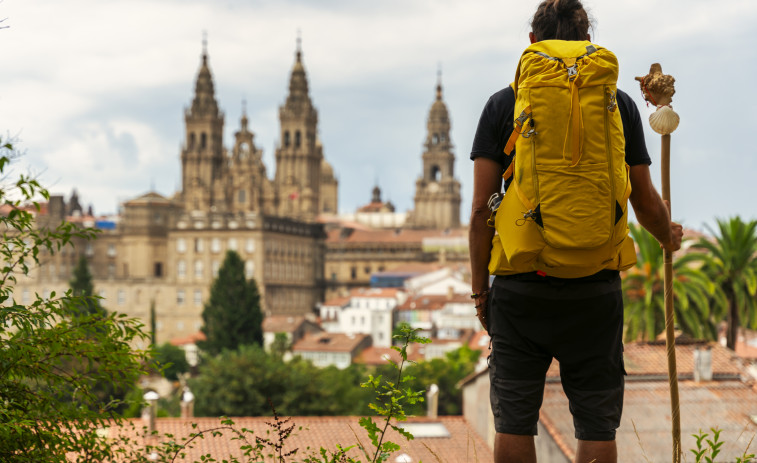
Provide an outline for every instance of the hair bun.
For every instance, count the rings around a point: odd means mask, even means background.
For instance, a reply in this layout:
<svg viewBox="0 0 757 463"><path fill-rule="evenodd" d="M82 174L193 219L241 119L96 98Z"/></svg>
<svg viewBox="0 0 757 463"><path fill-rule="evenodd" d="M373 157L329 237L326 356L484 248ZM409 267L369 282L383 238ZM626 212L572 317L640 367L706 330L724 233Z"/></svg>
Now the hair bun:
<svg viewBox="0 0 757 463"><path fill-rule="evenodd" d="M579 0L554 0L552 5L558 17L572 16L575 11L583 8L583 7Z"/></svg>

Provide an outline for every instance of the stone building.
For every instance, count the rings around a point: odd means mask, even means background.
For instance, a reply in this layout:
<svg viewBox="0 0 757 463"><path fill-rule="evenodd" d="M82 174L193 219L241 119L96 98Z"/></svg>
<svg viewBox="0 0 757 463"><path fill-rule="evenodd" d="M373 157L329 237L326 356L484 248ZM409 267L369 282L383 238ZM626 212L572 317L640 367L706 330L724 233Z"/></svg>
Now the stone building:
<svg viewBox="0 0 757 463"><path fill-rule="evenodd" d="M419 264L467 263L469 259L467 241L467 231L460 223L461 186L454 176L455 157L452 150L449 112L443 99L441 77L436 85L436 97L430 109L427 121L427 130L422 157L422 172L416 183L414 210L406 214L397 214L390 203L382 203L379 188L374 188L371 203L361 208L354 214L345 216L348 220L328 226L325 278L327 300L344 296L355 288L369 286L372 274Z"/></svg>
<svg viewBox="0 0 757 463"><path fill-rule="evenodd" d="M71 272L81 255L89 261L96 289L104 299L104 307L149 321L151 312L155 312L158 343L195 333L200 329L203 305L227 250L237 251L245 262L246 277L256 279L260 289L264 313L286 315L309 314L324 297L323 275L326 237L324 226L316 220L320 214L337 212L338 185L332 168L323 156L323 148L318 138L318 114L311 100L299 42L286 98L279 111L281 145L275 151L276 171L270 180L246 116L242 115L230 149L225 148L223 137L225 118L215 97L214 84L207 51L204 46L191 104L184 112L185 135L180 152L182 177L181 190L169 198L152 191L125 202L120 215L110 220L99 220L83 214L75 193L67 203L62 196L53 197L36 219L41 226L55 226L63 220L75 221L101 229L99 238L91 242L80 241L56 254L42 256L42 265L18 283L19 300L29 301L34 293L62 292L68 288Z"/></svg>
<svg viewBox="0 0 757 463"><path fill-rule="evenodd" d="M450 136L451 127L448 109L442 98L441 76L436 86L436 98L430 110L427 122L427 133L422 156L422 173L416 182L416 191L414 199L415 208L408 219L406 226L413 228L438 229L445 229L456 228L460 226L461 187L459 181L454 178L454 167L455 157L452 150L453 147Z"/></svg>

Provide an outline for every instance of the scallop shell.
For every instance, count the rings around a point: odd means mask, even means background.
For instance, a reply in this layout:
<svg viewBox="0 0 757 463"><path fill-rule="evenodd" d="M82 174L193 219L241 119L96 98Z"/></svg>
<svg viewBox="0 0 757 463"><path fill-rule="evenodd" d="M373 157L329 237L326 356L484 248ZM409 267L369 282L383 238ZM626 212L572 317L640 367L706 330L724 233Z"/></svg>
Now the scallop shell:
<svg viewBox="0 0 757 463"><path fill-rule="evenodd" d="M678 126L680 119L679 115L669 106L662 106L649 116L649 122L652 129L656 132L663 135L671 134Z"/></svg>

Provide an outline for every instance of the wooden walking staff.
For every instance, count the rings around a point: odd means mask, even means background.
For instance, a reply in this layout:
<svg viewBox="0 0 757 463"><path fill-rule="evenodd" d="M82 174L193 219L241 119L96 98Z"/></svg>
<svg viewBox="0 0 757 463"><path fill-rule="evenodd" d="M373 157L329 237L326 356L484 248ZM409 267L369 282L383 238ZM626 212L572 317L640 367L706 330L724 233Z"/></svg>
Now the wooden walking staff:
<svg viewBox="0 0 757 463"><path fill-rule="evenodd" d="M660 64L656 63L651 66L649 74L642 77L636 77L640 84L643 95L646 101L656 106L656 111L650 115L649 121L652 129L662 135L661 151L662 189L662 197L667 203L669 216L671 212L670 193L670 134L678 127L679 117L671 107L672 97L675 92L674 85L675 79L671 76L663 74ZM673 279L672 252L664 249L664 295L668 372L670 387L673 446L673 463L681 463L681 436L679 399L675 347L673 296Z"/></svg>

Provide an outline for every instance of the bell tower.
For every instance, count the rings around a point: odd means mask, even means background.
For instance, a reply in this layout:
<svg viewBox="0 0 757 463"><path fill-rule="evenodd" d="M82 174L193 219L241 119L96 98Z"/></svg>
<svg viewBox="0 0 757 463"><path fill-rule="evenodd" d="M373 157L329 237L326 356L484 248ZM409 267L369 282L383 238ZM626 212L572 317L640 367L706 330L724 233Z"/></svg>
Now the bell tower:
<svg viewBox="0 0 757 463"><path fill-rule="evenodd" d="M427 122L427 133L422 156L422 174L416 182L416 193L414 198L415 208L407 225L413 228L426 228L439 229L456 228L460 226L459 216L461 199L460 184L454 177L454 167L455 157L453 153L453 147L450 137L450 121L447 107L443 100L441 76L439 71L436 89L436 98L431 107Z"/></svg>
<svg viewBox="0 0 757 463"><path fill-rule="evenodd" d="M182 193L185 211L208 211L219 201L223 201L223 198L214 198L213 182L221 176L224 165L224 157L222 140L224 120L224 114L220 112L215 97L213 80L208 64L207 41L204 37L201 64L196 81L194 97L190 107L185 110L185 140L182 147L181 157L182 169Z"/></svg>
<svg viewBox="0 0 757 463"><path fill-rule="evenodd" d="M275 184L278 194L278 215L296 218L307 221L312 220L318 215L320 190L321 164L323 157L321 145L317 140L317 130L318 114L310 98L307 78L302 60L301 41L298 37L295 63L291 73L288 95L284 104L279 108L280 130L280 144L275 153L276 163Z"/></svg>

